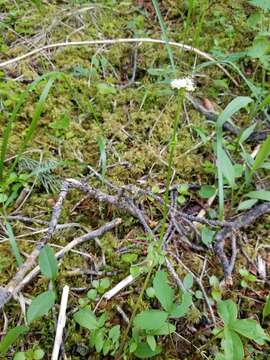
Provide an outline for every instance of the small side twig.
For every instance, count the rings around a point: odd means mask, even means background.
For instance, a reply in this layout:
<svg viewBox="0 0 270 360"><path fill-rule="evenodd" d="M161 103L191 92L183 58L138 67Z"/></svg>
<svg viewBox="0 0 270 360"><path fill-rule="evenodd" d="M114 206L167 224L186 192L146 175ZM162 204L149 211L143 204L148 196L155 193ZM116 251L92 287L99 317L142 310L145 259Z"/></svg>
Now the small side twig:
<svg viewBox="0 0 270 360"><path fill-rule="evenodd" d="M61 258L69 251L74 247L84 242L102 236L106 232L111 230L120 224L122 220L118 218L106 224L95 230L88 233L78 238L76 238L58 252L55 255L57 259ZM32 281L32 279L36 277L40 271L39 266L37 266L29 273L14 287L12 289L0 287L0 309L13 297L25 287L28 283Z"/></svg>
<svg viewBox="0 0 270 360"><path fill-rule="evenodd" d="M216 234L215 238L215 242L214 249L223 267L224 275L224 279L225 281L229 280L231 274L233 270L233 263L230 263L227 256L224 251L225 241L231 234L234 231L247 226L251 224L258 218L265 214L270 212L270 202L265 202L258 205L242 215L240 215L237 219L232 222L230 227L225 227Z"/></svg>

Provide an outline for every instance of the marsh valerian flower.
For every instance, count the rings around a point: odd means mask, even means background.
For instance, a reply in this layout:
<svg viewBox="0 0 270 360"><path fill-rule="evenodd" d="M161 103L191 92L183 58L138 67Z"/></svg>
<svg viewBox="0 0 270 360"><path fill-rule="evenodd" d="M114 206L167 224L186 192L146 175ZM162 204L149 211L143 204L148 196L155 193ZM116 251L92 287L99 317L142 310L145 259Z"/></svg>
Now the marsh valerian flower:
<svg viewBox="0 0 270 360"><path fill-rule="evenodd" d="M192 78L188 77L184 78L181 78L172 80L171 83L171 87L174 89L180 89L182 88L189 92L191 92L195 90L195 86L193 81Z"/></svg>

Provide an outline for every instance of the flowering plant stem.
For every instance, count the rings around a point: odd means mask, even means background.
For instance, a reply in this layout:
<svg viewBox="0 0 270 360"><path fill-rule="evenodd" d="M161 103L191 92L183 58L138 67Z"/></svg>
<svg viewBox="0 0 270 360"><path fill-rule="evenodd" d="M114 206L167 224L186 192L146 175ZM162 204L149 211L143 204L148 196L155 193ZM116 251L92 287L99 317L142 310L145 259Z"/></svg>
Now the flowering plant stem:
<svg viewBox="0 0 270 360"><path fill-rule="evenodd" d="M172 176L173 172L173 163L175 147L177 143L177 130L179 125L181 113L182 111L182 105L185 93L185 89L179 89L178 92L178 99L176 115L174 119L172 137L169 144L169 151L168 170L167 174L166 187L163 199L164 200L163 211L163 216L160 234L159 243L159 250L161 249L165 232L166 230L166 226L169 209L168 204L169 206L169 190Z"/></svg>
<svg viewBox="0 0 270 360"><path fill-rule="evenodd" d="M176 115L174 119L173 127L173 131L171 139L169 143L169 154L168 169L166 183L166 189L164 195L163 217L162 222L159 240L158 239L157 250L158 252L162 249L163 240L166 229L167 219L168 215L169 193L169 189L173 171L173 163L174 153L175 147L177 143L177 130L179 125L182 109L182 105L185 93L185 89L178 89L178 99ZM156 264L152 261L149 268L147 275L142 287L140 294L136 303L133 311L128 325L124 334L118 351L114 358L118 360L121 359L127 337L140 304L151 277L154 268Z"/></svg>

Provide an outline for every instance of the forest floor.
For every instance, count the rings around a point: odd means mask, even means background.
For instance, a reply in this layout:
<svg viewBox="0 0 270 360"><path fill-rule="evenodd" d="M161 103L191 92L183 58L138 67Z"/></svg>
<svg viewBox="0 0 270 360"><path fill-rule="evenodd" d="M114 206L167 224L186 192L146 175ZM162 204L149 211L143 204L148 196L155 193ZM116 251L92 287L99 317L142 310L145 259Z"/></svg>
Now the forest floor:
<svg viewBox="0 0 270 360"><path fill-rule="evenodd" d="M269 133L269 16L270 6L267 1L154 1L108 0L96 1L0 0L0 101L1 123L0 196L1 211L0 246L0 336L0 359L51 359L55 338L62 291L65 285L69 287L66 323L59 355L61 359L129 359L153 357L159 359L269 359L270 309L269 287L270 257L270 213ZM191 93L171 88L172 79L191 77L196 89ZM236 309L246 331L234 328L229 321ZM103 39L139 39L149 40L106 44ZM38 260L42 272L26 278ZM58 271L54 266L56 258L50 250L66 252L58 258ZM42 48L46 45L78 41L73 45ZM223 113L226 123L222 130L220 115L227 105L230 113ZM166 41L166 34L170 41L191 46L185 50ZM69 250L65 247L77 238L77 246ZM18 57L36 49L36 53L22 59ZM117 284L121 289L112 296L110 292ZM99 44L80 43L99 39ZM163 44L148 39L164 39ZM81 237L88 234L90 241L84 241Z"/></svg>

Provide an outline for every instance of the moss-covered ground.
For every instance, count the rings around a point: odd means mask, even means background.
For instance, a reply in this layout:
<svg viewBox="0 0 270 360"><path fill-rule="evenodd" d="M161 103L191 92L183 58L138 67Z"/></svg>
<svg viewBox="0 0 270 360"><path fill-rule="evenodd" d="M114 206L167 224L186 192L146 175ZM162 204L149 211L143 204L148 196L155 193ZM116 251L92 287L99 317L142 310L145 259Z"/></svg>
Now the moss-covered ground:
<svg viewBox="0 0 270 360"><path fill-rule="evenodd" d="M169 83L171 77L168 54L165 45L150 44L119 44L108 46L76 46L52 49L0 69L0 132L3 137L5 127L21 93L38 77L53 71L59 71L66 76L54 81L32 139L25 150L22 159L13 171L14 179L4 184L0 194L8 197L17 186L19 195L23 188L31 187L30 195L19 211L21 215L48 221L59 192L59 184L66 178L81 178L89 174L88 164L99 172L105 171L106 179L119 187L130 184L157 192L165 186L168 170L168 152L177 105L177 98ZM59 42L140 37L163 38L151 1L116 1L112 0L92 1L58 1L0 0L0 62L45 45ZM87 301L86 295L94 279L110 278L110 288L129 274L131 264L141 264L147 253L148 241L142 227L138 221L112 207L87 199L76 206L83 194L72 190L63 206L60 223L75 222L88 229L94 229L119 215L124 222L115 230L100 237L100 244L87 242L77 249L80 253L69 252L60 262L57 289L59 297L64 284L71 287L65 336L65 353L68 359L109 359L109 356L100 355L89 346L89 335L73 321L73 312ZM217 57L247 51L258 32L251 24L250 18L256 10L246 1L181 1L166 0L158 2L171 40L186 43ZM185 101L173 161L173 184L215 185L217 180L215 167L214 136L215 126ZM269 280L262 280L252 264L257 264L258 256L262 257L269 271L269 217L265 216L252 226L238 234L243 251L239 250L233 275L233 285L223 290L222 298L232 298L239 304L241 317L252 317L261 321ZM199 293L188 314L175 323L178 335L159 337L164 349L159 359L214 359L220 341L213 338L208 308ZM226 67L240 84L237 88L216 64L196 68L208 61L192 52L172 48L178 77L190 76L195 68L196 97L209 100L217 110L223 109L237 95L251 96L250 89L236 71ZM45 358L50 359L55 333L55 325L51 313L32 324L29 333L11 346L6 358L11 359L16 352L39 347L45 351ZM8 144L7 160L17 154L35 111L36 105L45 81L29 94L14 122ZM212 275L222 280L222 267L210 248L203 255L178 247L177 253L183 263L196 274L200 273L207 257L207 267L203 282L211 302L213 289L208 281ZM130 317L144 281L143 277L107 303L101 303L98 314L105 311L110 315L107 324L126 326L115 306L120 305ZM257 58L241 57L236 64L243 74L267 95L269 90L267 70ZM43 234L36 232L40 225L11 222L24 261ZM0 284L7 284L18 269L6 234L2 226L0 244ZM216 220L218 209L217 199L209 208L206 199L201 197L198 190L190 190L184 196L183 211L195 215L202 209L206 209L206 216ZM25 322L19 302L12 299L5 307L5 316L0 313L0 332L5 332L4 319L8 318L8 329ZM83 229L71 228L56 232L51 242L52 246L64 246L75 237L84 233ZM27 300L48 289L48 280L40 275L22 290ZM268 359L267 348L250 342L245 348L246 359ZM146 196L142 201L153 224L162 217L162 208ZM232 198L228 195L225 205L226 219L235 216L242 194L238 191ZM225 144L238 163L243 162L237 138L226 133ZM33 169L33 159L37 167L53 161L52 171L45 171L43 178L34 176L27 177ZM251 117L244 111L235 117L235 121L242 131L250 125ZM256 276L256 281L244 282L239 270L244 268ZM157 307L156 301L144 296L140 308ZM171 258L179 277L183 279L188 272ZM92 186L107 191L107 187L93 176L89 180ZM73 274L75 269L101 271L100 275ZM265 188L269 182L269 175L265 169L258 179ZM16 198L3 212L8 216L16 210ZM252 153L256 144L245 145L246 152ZM136 77L129 85L136 59ZM12 163L12 159L5 162L4 175ZM265 319L264 328L269 331L270 322ZM204 355L195 349L203 346ZM193 292L201 289L194 283ZM124 357L132 359L132 355L127 352ZM174 242L170 249L176 251ZM191 12L190 3L195 3Z"/></svg>

